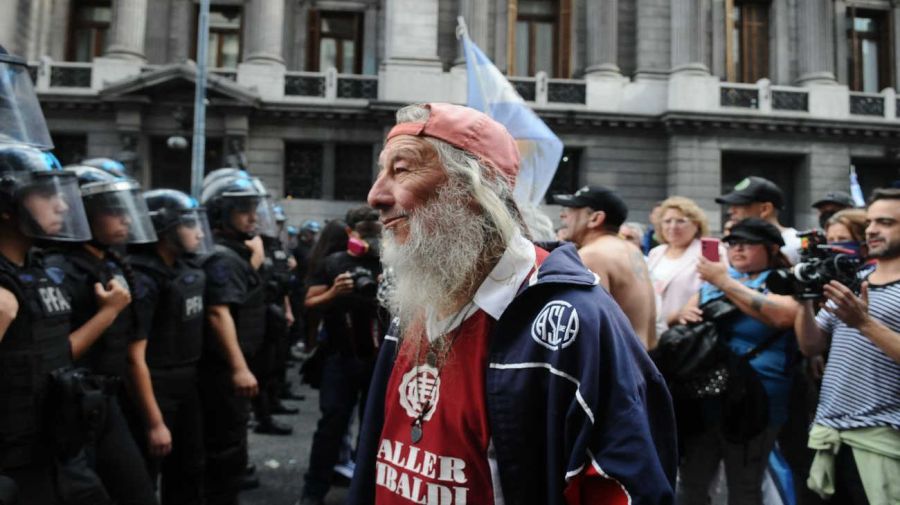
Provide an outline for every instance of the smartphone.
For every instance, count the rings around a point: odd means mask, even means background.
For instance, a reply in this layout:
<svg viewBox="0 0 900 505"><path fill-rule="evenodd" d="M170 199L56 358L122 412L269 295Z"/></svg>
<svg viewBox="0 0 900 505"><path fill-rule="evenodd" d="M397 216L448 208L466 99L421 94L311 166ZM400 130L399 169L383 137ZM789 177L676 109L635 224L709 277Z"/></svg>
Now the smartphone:
<svg viewBox="0 0 900 505"><path fill-rule="evenodd" d="M701 253L703 257L710 261L716 262L720 261L719 250L720 239L704 237L701 240Z"/></svg>

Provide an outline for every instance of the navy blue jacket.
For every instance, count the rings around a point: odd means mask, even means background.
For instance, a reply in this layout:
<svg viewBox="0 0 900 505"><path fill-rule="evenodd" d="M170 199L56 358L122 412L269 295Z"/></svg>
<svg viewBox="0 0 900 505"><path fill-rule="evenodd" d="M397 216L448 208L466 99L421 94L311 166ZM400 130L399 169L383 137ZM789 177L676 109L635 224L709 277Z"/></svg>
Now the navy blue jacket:
<svg viewBox="0 0 900 505"><path fill-rule="evenodd" d="M663 378L652 363L622 311L590 271L585 268L571 243L556 247L522 288L492 329L486 379L487 410L505 504L565 505L563 493L568 482L587 470L587 465L618 482L634 505L673 504L677 461L675 422L671 399ZM375 464L384 418L385 391L399 347L393 327L380 351L367 402L357 458L357 466L347 503L354 505L374 503Z"/></svg>

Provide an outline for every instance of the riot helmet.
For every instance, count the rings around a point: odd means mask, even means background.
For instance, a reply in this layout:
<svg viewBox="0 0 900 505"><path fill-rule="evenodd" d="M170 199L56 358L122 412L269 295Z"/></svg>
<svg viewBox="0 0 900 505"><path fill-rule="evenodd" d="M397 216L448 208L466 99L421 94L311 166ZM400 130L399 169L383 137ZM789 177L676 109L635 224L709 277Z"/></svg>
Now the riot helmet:
<svg viewBox="0 0 900 505"><path fill-rule="evenodd" d="M251 179L254 185L262 196L257 212L257 233L266 237L273 238L278 238L278 232L276 218L275 205L271 194L262 182L258 177L252 177Z"/></svg>
<svg viewBox="0 0 900 505"><path fill-rule="evenodd" d="M203 187L201 194L201 202L207 210L211 226L215 229L227 234L233 235L242 240L248 240L257 234L258 213L263 201L263 196L249 177L238 175L226 175L213 180ZM235 213L246 215L246 221L242 218L236 222Z"/></svg>
<svg viewBox="0 0 900 505"><path fill-rule="evenodd" d="M241 169L232 167L225 167L213 170L206 174L202 182L202 187L206 187L214 181L222 177L231 176L237 176L246 178L250 178L250 175L245 171Z"/></svg>
<svg viewBox="0 0 900 505"><path fill-rule="evenodd" d="M287 217L283 208L281 205L274 205L273 208L274 219L276 223L282 225L287 222Z"/></svg>
<svg viewBox="0 0 900 505"><path fill-rule="evenodd" d="M82 199L91 226L94 242L101 246L108 246L130 244L143 244L155 242L157 238L144 201L140 194L141 190L140 184L132 178L120 177L99 168L79 165L68 167L76 173L81 190Z"/></svg>
<svg viewBox="0 0 900 505"><path fill-rule="evenodd" d="M80 162L79 165L97 168L102 170L115 176L125 178L129 177L125 165L120 161L108 158L92 158Z"/></svg>
<svg viewBox="0 0 900 505"><path fill-rule="evenodd" d="M25 61L20 58L11 55L0 45L0 144L24 144L41 149L48 150L54 147Z"/></svg>
<svg viewBox="0 0 900 505"><path fill-rule="evenodd" d="M211 252L213 241L205 210L200 206L196 200L183 192L171 189L157 189L144 192L143 196L155 231L160 240L164 239L184 253L202 255Z"/></svg>
<svg viewBox="0 0 900 505"><path fill-rule="evenodd" d="M53 154L25 145L0 144L0 213L18 221L18 228L25 235L31 238L70 242L90 241L91 232L80 195L75 173L63 169Z"/></svg>

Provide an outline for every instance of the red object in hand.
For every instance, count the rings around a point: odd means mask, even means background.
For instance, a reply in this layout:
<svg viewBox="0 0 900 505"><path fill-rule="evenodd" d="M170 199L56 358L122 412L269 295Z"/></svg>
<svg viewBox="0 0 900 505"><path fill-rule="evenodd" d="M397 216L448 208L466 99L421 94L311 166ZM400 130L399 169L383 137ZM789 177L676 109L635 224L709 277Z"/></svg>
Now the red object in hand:
<svg viewBox="0 0 900 505"><path fill-rule="evenodd" d="M709 261L716 262L720 261L719 248L720 239L704 237L705 238L701 238L701 255Z"/></svg>

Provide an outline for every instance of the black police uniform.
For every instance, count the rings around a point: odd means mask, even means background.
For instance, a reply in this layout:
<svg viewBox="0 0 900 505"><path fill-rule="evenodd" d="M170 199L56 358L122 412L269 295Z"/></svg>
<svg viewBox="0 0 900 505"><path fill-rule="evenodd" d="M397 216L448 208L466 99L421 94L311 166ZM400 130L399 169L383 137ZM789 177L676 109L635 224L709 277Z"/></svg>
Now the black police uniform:
<svg viewBox="0 0 900 505"><path fill-rule="evenodd" d="M192 504L201 503L204 459L202 412L199 393L197 365L201 356L203 343L205 272L189 262L179 259L170 267L154 252L134 254L129 259L135 271L136 285L133 303L140 327L145 332L147 340L146 357L155 396L165 423L172 436L172 451L161 460L145 453L152 481L161 474L161 504ZM146 450L147 427L142 424L143 430L136 437Z"/></svg>
<svg viewBox="0 0 900 505"><path fill-rule="evenodd" d="M219 347L218 338L212 329L207 326L204 352L200 366L200 386L204 417L204 434L206 454L206 497L210 505L236 503L240 480L248 463L247 443L248 399L235 395L231 367ZM206 306L227 305L233 318L241 351L248 363L252 362L264 339L266 319L265 286L260 276L250 263L251 251L242 242L219 238L212 254L205 258L203 265L207 278L205 297Z"/></svg>
<svg viewBox="0 0 900 505"><path fill-rule="evenodd" d="M259 394L253 401L256 419L264 422L271 416L273 407L280 403L279 396L282 385L286 379L287 357L289 350L287 334L286 308L284 302L289 289L290 273L287 262L287 256L276 238L263 237L265 256L265 260L259 272L265 284L267 308L266 336L251 369L259 382Z"/></svg>
<svg viewBox="0 0 900 505"><path fill-rule="evenodd" d="M0 472L12 478L19 488L19 504L60 504L54 481L54 449L50 433L54 412L48 399L51 371L70 365L69 324L71 305L60 286L60 276L51 277L43 267L39 258L32 254L26 260L25 267L19 267L0 255L0 285L14 294L19 305L17 316L0 341Z"/></svg>
<svg viewBox="0 0 900 505"><path fill-rule="evenodd" d="M93 444L88 447L88 454L94 462L95 468L111 497L119 504L154 504L158 503L140 450L131 433L122 408L122 403L127 401L124 386L120 384L108 398L106 419ZM94 286L97 282L105 286L114 279L126 287L130 286L121 267L114 260L97 258L83 247L72 247L48 255L46 262L48 266L55 267L64 272L63 285L72 302L71 326L75 331L93 317L99 310ZM128 368L127 351L129 343L141 337L133 310L130 306L120 312L114 321L76 363L97 374L121 380L126 376Z"/></svg>

